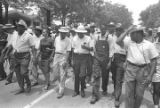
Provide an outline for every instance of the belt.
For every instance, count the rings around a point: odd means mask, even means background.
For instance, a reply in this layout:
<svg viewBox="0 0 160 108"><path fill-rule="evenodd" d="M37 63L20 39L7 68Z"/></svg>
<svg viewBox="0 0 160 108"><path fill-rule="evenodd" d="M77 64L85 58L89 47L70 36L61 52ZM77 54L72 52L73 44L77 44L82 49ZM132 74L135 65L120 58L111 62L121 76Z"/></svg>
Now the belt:
<svg viewBox="0 0 160 108"><path fill-rule="evenodd" d="M141 65L132 63L129 61L127 61L128 63L134 66L140 67L144 67L148 65L149 64L139 64Z"/></svg>
<svg viewBox="0 0 160 108"><path fill-rule="evenodd" d="M88 54L80 53L73 53L76 55L89 55L89 52Z"/></svg>
<svg viewBox="0 0 160 108"><path fill-rule="evenodd" d="M126 57L126 55L125 54L115 53L114 56L118 55L117 56L119 55L120 56Z"/></svg>
<svg viewBox="0 0 160 108"><path fill-rule="evenodd" d="M26 54L31 53L29 52L15 52L15 54L23 54L21 55Z"/></svg>
<svg viewBox="0 0 160 108"><path fill-rule="evenodd" d="M62 54L64 53L56 52L54 53L57 54Z"/></svg>

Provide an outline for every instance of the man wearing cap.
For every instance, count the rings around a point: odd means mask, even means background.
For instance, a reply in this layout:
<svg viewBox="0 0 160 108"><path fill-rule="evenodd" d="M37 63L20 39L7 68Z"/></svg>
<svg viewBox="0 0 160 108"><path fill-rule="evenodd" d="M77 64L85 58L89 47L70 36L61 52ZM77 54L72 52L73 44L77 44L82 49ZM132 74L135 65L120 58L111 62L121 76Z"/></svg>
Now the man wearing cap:
<svg viewBox="0 0 160 108"><path fill-rule="evenodd" d="M69 60L69 53L71 50L71 42L69 38L68 39L67 35L69 32L68 28L66 27L61 27L59 30L60 33L59 36L58 35L55 39L54 47L55 45L55 53L53 65L52 68L53 66L54 77L55 75L54 80L54 81L58 80L59 82L58 86L59 86L58 96L57 97L58 99L62 98L64 94L65 84L67 72L67 67Z"/></svg>
<svg viewBox="0 0 160 108"><path fill-rule="evenodd" d="M3 59L5 55L3 52L2 52L5 47L7 43L7 34L5 34L3 30L3 26L4 25L0 24L0 57L1 55L0 60L0 81L4 80L7 76L4 70L4 65L3 67L4 60Z"/></svg>
<svg viewBox="0 0 160 108"><path fill-rule="evenodd" d="M115 79L114 80L114 89L115 103L115 107L118 108L120 104L120 102L119 102L122 90L122 87L124 75L125 68L124 70L123 64L125 63L126 57L126 50L125 48L120 46L116 43L117 39L124 31L121 25L119 25L121 26L117 25L115 31L115 35L113 37L113 46L114 52L113 50L114 54L112 60L112 66L111 64L112 70L113 71L114 71L112 75L113 75ZM126 41L128 37L127 37L123 40Z"/></svg>
<svg viewBox="0 0 160 108"><path fill-rule="evenodd" d="M41 39L43 39L42 32L42 28L40 26L36 26L34 30L34 35L35 33L34 37L35 47L36 58L34 62L33 60L32 73L33 77L33 81L32 86L34 86L38 85L38 78L39 74L38 71L39 67L38 63L39 61L38 62L39 58L38 60L38 55L40 44Z"/></svg>
<svg viewBox="0 0 160 108"><path fill-rule="evenodd" d="M90 102L91 104L95 104L99 99L99 94L100 82L101 76L102 78L102 95L107 95L107 91L109 76L109 69L111 64L112 50L111 52L112 48L112 38L107 34L106 33L106 29L104 25L101 25L100 27L101 33L95 43L94 50L95 54L94 52L93 68L93 83L92 98Z"/></svg>
<svg viewBox="0 0 160 108"><path fill-rule="evenodd" d="M153 75L155 71L156 65L156 60L158 56L158 53L154 45L150 42L144 39L144 33L143 28L138 28L134 26L131 26L117 39L117 44L119 44L121 46L126 48L127 52L127 61L125 77L126 87L126 99L125 108L140 108L143 98L145 89L151 81ZM129 32L130 34L130 39L127 40L129 41L123 41L126 36Z"/></svg>
<svg viewBox="0 0 160 108"><path fill-rule="evenodd" d="M25 21L21 20L20 20L17 25L17 30L18 34L15 46L14 49L15 47L15 54L14 52L15 60L15 69L16 75L20 89L16 94L19 94L25 92L24 85L24 79L27 84L26 92L30 92L31 88L31 84L28 73L28 69L30 61L30 50L31 48L33 52L34 50L34 43L33 36L29 33L27 31L27 25ZM34 52L33 54L35 54ZM34 56L35 58L35 55Z"/></svg>
<svg viewBox="0 0 160 108"><path fill-rule="evenodd" d="M92 69L93 61L94 51L90 51L89 57L88 60L87 70L87 74L86 79L87 85L90 85L92 73L93 70ZM94 46L95 43L94 43L96 40L98 36L95 32L95 27L97 26L93 23L91 23L89 30L89 35L91 39L90 42L90 46Z"/></svg>
<svg viewBox="0 0 160 108"><path fill-rule="evenodd" d="M91 49L89 44L90 44L91 37L84 35L88 32L87 31L83 25L81 25L75 30L77 34L73 39L72 45L74 54L73 55L73 59L74 73L75 77L74 88L73 98L74 97L80 94L79 89L81 85L81 97L85 97L85 90L84 92L85 87L85 83L86 73L87 65L89 54Z"/></svg>
<svg viewBox="0 0 160 108"><path fill-rule="evenodd" d="M6 85L7 85L11 83L12 83L12 78L14 71L14 67L15 63L14 60L15 62L14 55L14 50L12 49L14 49L17 37L17 32L15 30L15 26L14 26L11 24L6 24L4 27L4 29L8 35L7 40L8 42L5 49L3 51L5 52L5 56L4 59L8 58L10 66L9 69L10 67L10 72L7 77L6 80L5 86Z"/></svg>
<svg viewBox="0 0 160 108"><path fill-rule="evenodd" d="M160 28L159 26L155 37L155 42L159 42L160 40Z"/></svg>
<svg viewBox="0 0 160 108"><path fill-rule="evenodd" d="M151 28L147 28L149 29L145 31L147 31L146 34L145 39L153 43L154 42L153 31Z"/></svg>

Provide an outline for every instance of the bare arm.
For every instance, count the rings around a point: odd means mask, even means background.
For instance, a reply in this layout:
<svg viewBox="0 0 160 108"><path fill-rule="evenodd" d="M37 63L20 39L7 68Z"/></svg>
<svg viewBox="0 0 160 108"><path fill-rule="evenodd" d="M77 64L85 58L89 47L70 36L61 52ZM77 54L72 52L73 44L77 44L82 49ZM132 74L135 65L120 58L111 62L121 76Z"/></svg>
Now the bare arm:
<svg viewBox="0 0 160 108"><path fill-rule="evenodd" d="M131 26L123 33L121 35L117 40L116 43L121 46L124 44L122 44L124 39L129 32L136 26L133 25Z"/></svg>
<svg viewBox="0 0 160 108"><path fill-rule="evenodd" d="M151 68L149 76L149 77L153 78L152 77L155 71L157 63L157 59L155 58L151 60Z"/></svg>

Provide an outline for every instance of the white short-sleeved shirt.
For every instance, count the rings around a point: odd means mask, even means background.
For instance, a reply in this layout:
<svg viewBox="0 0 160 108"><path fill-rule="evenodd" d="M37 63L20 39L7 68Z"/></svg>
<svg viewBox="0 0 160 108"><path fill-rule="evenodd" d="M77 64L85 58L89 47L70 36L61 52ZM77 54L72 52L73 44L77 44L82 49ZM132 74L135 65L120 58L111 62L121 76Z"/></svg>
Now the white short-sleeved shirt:
<svg viewBox="0 0 160 108"><path fill-rule="evenodd" d="M125 46L127 49L127 60L132 63L135 64L139 65L146 64L150 63L150 60L154 58L158 57L159 54L158 53L155 46L154 45L154 44L144 39L140 44L138 44L134 42L130 39L129 38L126 42L125 40Z"/></svg>
<svg viewBox="0 0 160 108"><path fill-rule="evenodd" d="M34 40L35 48L38 50L40 47L40 43L41 39L45 38L41 35L42 36L38 37L34 35Z"/></svg>
<svg viewBox="0 0 160 108"><path fill-rule="evenodd" d="M12 45L13 49L15 46L18 34L15 30L12 34L8 34L7 41L8 41L7 46Z"/></svg>
<svg viewBox="0 0 160 108"><path fill-rule="evenodd" d="M126 55L126 48L121 46L116 43L116 42L118 38L115 34L113 37L113 53L116 53ZM129 37L125 37L123 41L123 42L127 41L127 38Z"/></svg>
<svg viewBox="0 0 160 108"><path fill-rule="evenodd" d="M70 40L66 35L65 39L61 40L60 36L57 36L55 39L55 43L54 44L55 48L55 52L60 53L66 54L68 52L66 51L71 51L71 41Z"/></svg>
<svg viewBox="0 0 160 108"><path fill-rule="evenodd" d="M74 50L74 54L75 53L87 54L91 53L87 50L82 48L81 46L84 45L88 47L90 47L90 43L91 39L90 37L85 35L81 40L78 36L77 34L73 39L72 46Z"/></svg>
<svg viewBox="0 0 160 108"><path fill-rule="evenodd" d="M160 82L160 55L159 55L157 59L156 74L155 72L152 78L152 82ZM160 54L160 43L158 42L156 43L154 43L156 47L156 48L159 53Z"/></svg>
<svg viewBox="0 0 160 108"><path fill-rule="evenodd" d="M34 38L31 34L26 31L21 35L23 36L20 36L17 34L18 35L17 38L15 46L15 50L18 52L30 52L31 45L32 46L34 46Z"/></svg>

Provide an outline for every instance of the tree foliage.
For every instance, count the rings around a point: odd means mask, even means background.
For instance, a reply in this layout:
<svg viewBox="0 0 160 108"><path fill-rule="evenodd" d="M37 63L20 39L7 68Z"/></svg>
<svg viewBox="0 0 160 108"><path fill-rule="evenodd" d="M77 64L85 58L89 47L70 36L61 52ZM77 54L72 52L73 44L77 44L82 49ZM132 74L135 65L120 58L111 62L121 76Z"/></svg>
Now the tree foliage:
<svg viewBox="0 0 160 108"><path fill-rule="evenodd" d="M124 5L117 4L113 4L109 2L104 2L104 0L9 0L11 6L16 8L25 9L26 5L28 5L29 2L34 2L40 9L41 10L39 14L44 19L46 19L46 16L52 19L54 15L55 16L63 21L65 21L66 18L72 19L76 12L76 18L75 18L77 22L87 22L87 23L91 22L95 22L98 24L105 24L111 22L111 21L117 23L123 23L121 24L125 26L123 27L128 27L131 23L132 25L132 18L131 14L128 10Z"/></svg>
<svg viewBox="0 0 160 108"><path fill-rule="evenodd" d="M151 28L160 26L160 1L159 3L152 5L147 8L143 11L141 12L140 17L141 17L140 20L142 21L142 25L146 26L147 27L151 27Z"/></svg>

